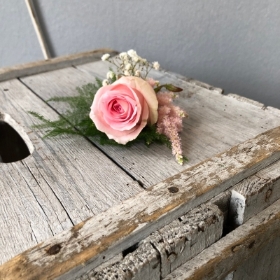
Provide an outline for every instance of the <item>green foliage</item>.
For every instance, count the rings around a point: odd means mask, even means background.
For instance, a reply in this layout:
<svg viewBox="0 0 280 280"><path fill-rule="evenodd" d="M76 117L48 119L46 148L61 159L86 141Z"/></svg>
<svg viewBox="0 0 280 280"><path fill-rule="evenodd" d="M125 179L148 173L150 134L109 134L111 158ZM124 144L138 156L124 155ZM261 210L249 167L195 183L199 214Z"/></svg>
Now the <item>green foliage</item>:
<svg viewBox="0 0 280 280"><path fill-rule="evenodd" d="M102 88L102 82L97 78L95 84L89 84L85 85L80 88L77 88L78 94L77 96L69 97L57 97L49 99L48 101L63 102L67 103L70 107L63 116L59 116L59 119L55 121L48 120L43 116L35 112L30 111L29 113L37 118L41 121L41 124L35 125L32 127L39 129L46 129L48 133L43 137L53 137L64 134L76 134L88 137L95 137L102 145L106 144L113 145L121 145L116 142L108 138L106 134L98 130L89 116L90 108L96 93L101 86ZM165 144L169 147L171 147L169 139L164 135L156 132L156 125L151 126L146 126L135 140L128 142L126 146L130 146L135 143L141 141L145 143L148 146L154 142Z"/></svg>

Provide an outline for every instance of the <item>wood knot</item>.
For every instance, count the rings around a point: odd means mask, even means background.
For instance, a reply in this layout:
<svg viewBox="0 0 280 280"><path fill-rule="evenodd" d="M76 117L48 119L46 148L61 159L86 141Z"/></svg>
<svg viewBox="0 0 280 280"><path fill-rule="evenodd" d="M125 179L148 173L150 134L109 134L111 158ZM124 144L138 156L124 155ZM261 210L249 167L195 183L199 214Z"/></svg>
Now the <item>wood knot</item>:
<svg viewBox="0 0 280 280"><path fill-rule="evenodd" d="M179 189L178 187L172 187L168 188L168 191L171 193L176 193L180 190Z"/></svg>
<svg viewBox="0 0 280 280"><path fill-rule="evenodd" d="M62 247L60 244L56 244L52 246L46 250L47 254L51 255L55 255L59 253Z"/></svg>
<svg viewBox="0 0 280 280"><path fill-rule="evenodd" d="M266 203L269 199L272 193L272 190L270 189L266 192L265 201Z"/></svg>

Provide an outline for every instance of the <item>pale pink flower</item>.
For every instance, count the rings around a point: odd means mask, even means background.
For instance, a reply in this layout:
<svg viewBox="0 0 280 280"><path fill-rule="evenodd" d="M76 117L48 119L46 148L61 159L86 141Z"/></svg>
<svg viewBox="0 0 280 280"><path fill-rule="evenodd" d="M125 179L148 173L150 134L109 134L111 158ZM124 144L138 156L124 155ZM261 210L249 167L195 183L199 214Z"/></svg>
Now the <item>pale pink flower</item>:
<svg viewBox="0 0 280 280"><path fill-rule="evenodd" d="M122 77L111 85L104 86L99 89L96 94L91 107L90 117L93 121L97 129L105 133L109 139L112 139L121 144L125 144L130 141L134 140L148 123L153 124L157 122L158 112L158 103L155 92L149 84L141 78L135 77Z"/></svg>
<svg viewBox="0 0 280 280"><path fill-rule="evenodd" d="M165 135L170 139L172 150L172 154L175 155L176 159L179 164L183 164L183 158L181 144L181 139L178 132L182 131L182 118L186 116L186 113L177 106L174 106L172 102L174 94L170 92L162 92L157 94L159 108L158 109L158 113L157 132Z"/></svg>

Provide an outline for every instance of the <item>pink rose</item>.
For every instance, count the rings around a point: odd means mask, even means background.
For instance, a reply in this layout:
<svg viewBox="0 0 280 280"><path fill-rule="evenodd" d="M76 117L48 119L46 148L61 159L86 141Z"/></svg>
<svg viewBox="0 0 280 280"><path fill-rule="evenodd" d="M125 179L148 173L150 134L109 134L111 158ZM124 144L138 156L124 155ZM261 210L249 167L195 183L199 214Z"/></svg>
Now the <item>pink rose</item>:
<svg viewBox="0 0 280 280"><path fill-rule="evenodd" d="M130 76L128 77L122 77L111 85L101 87L96 94L91 108L90 117L93 121L97 129L105 133L109 139L113 139L120 144L125 144L130 141L136 139L139 134L148 123L153 124L157 122L158 114L158 103L156 95L149 83L138 77Z"/></svg>

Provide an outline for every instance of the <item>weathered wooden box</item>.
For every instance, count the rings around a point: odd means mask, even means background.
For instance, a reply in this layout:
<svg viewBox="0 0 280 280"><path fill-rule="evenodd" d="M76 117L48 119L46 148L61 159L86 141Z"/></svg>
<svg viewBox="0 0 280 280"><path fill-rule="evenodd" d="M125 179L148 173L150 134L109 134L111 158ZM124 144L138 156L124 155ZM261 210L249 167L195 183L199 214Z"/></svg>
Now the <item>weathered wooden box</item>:
<svg viewBox="0 0 280 280"><path fill-rule="evenodd" d="M128 148L102 146L92 140L77 136L66 136L49 139L43 137L45 131L35 131L31 127L39 121L27 112L31 110L53 119L66 110L61 103L45 103L50 98L56 96L72 96L76 94L76 87L94 81L94 77L104 78L108 68L99 58L107 49L0 70L0 177L1 198L0 203L0 279L194 279L280 279L280 186L280 111L234 94L223 95L221 89L165 71L151 73L160 82L170 82L185 89L177 101L188 113L190 117L184 121L183 148L189 160L183 167L177 164L168 148L156 144L148 148L141 144Z"/></svg>

